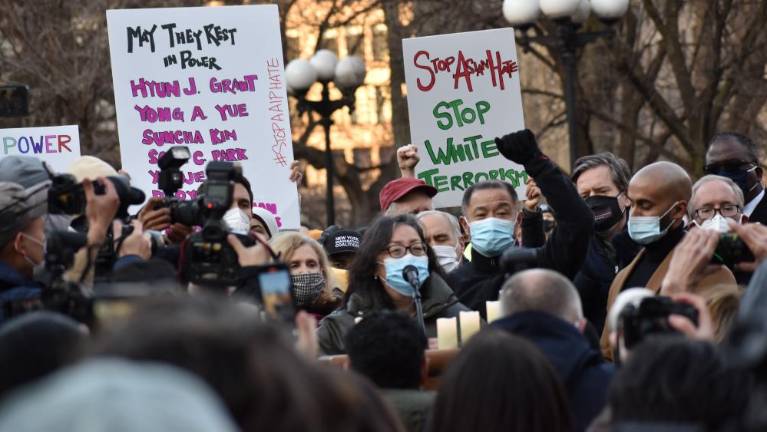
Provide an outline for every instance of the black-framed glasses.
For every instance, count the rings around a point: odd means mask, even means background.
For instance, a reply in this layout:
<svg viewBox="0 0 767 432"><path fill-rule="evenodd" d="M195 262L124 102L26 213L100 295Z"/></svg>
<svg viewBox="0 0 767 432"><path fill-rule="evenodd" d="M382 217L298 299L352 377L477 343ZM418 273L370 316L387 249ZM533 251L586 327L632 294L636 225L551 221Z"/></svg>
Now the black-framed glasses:
<svg viewBox="0 0 767 432"><path fill-rule="evenodd" d="M694 211L694 214L697 219L704 220L712 219L717 212L723 217L728 218L733 218L737 216L742 210L740 206L733 204L725 204L718 208L710 207L703 207L698 209Z"/></svg>
<svg viewBox="0 0 767 432"><path fill-rule="evenodd" d="M387 253L393 258L400 258L405 256L408 251L415 256L422 256L426 255L426 246L422 243L414 243L407 247L400 245L391 245L387 247Z"/></svg>

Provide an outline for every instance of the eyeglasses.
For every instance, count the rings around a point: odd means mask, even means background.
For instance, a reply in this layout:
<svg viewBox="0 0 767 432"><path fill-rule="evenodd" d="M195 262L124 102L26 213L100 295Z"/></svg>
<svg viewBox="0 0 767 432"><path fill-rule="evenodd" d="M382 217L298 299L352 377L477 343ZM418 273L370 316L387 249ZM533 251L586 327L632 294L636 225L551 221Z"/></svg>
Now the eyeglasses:
<svg viewBox="0 0 767 432"><path fill-rule="evenodd" d="M699 209L695 210L694 214L697 219L704 220L712 219L717 212L723 217L730 218L734 218L741 212L741 208L739 206L732 204L725 204L719 208L707 207L703 207Z"/></svg>
<svg viewBox="0 0 767 432"><path fill-rule="evenodd" d="M426 246L422 243L414 243L407 247L399 245L390 245L387 249L388 254L393 258L400 258L406 255L408 251L415 256L422 256L426 255Z"/></svg>
<svg viewBox="0 0 767 432"><path fill-rule="evenodd" d="M718 174L723 172L745 171L750 172L756 169L757 167L754 163L742 161L735 160L733 161L724 161L724 162L707 165L704 168L704 172L707 174Z"/></svg>

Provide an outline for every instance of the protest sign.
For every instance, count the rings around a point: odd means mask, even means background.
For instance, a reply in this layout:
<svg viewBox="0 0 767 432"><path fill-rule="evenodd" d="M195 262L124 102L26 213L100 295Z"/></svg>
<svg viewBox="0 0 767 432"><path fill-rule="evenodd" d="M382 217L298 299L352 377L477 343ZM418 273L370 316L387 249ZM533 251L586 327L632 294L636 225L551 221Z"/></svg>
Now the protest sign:
<svg viewBox="0 0 767 432"><path fill-rule="evenodd" d="M179 199L196 199L199 186L205 179L205 164L210 161L235 161L240 163L253 188L255 205L265 208L276 215L279 227L294 229L300 226L297 186L288 180L293 155L277 5L115 10L106 11L121 154L123 168L131 174L134 185L154 196L163 196L157 185L159 171L157 160L171 145L189 146L193 158L182 168L185 186L176 194Z"/></svg>
<svg viewBox="0 0 767 432"><path fill-rule="evenodd" d="M12 155L31 156L42 160L48 164L54 172L67 172L70 164L80 157L79 129L77 125L67 125L65 126L37 127L0 129L0 138L2 142L2 152L0 158Z"/></svg>
<svg viewBox="0 0 767 432"><path fill-rule="evenodd" d="M494 179L510 182L523 197L527 175L522 167L501 156L493 139L524 128L518 64L512 28L403 39L403 54L407 86L411 136L421 155L417 176L439 190L434 200L435 207L460 206L463 191L476 182Z"/></svg>

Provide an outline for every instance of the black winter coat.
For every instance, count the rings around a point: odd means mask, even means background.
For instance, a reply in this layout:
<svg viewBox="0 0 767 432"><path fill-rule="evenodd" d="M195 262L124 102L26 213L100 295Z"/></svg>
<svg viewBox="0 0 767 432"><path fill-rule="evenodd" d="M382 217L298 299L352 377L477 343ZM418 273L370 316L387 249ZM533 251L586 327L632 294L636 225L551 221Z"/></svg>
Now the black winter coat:
<svg viewBox="0 0 767 432"><path fill-rule="evenodd" d="M370 313L384 309L384 305L377 304L373 299L365 297L359 293L352 293L345 307L340 308L324 318L320 323L318 334L320 349L324 355L335 355L345 353L345 337L347 333L355 324L355 318L362 318ZM459 302L452 290L441 277L433 272L422 287L422 305L427 337L436 337L436 318L457 317L460 311L468 311L469 309Z"/></svg>
<svg viewBox="0 0 767 432"><path fill-rule="evenodd" d="M580 269L587 252L590 239L594 231L592 212L578 194L572 182L554 163L544 156L530 161L525 166L526 171L534 179L557 216L557 225L545 244L537 249L539 258L538 267L552 269L572 279ZM472 249L472 260L467 265L460 267L448 274L448 284L454 288L459 300L471 309L479 311L485 316L485 301L496 300L506 275L499 265L499 257L486 257Z"/></svg>
<svg viewBox="0 0 767 432"><path fill-rule="evenodd" d="M598 416L606 404L609 384L615 371L613 364L604 362L600 353L591 347L575 326L556 317L542 312L529 311L518 313L492 323L493 327L499 328L526 339L536 345L548 359L560 378L566 390L577 431L584 431L594 418Z"/></svg>

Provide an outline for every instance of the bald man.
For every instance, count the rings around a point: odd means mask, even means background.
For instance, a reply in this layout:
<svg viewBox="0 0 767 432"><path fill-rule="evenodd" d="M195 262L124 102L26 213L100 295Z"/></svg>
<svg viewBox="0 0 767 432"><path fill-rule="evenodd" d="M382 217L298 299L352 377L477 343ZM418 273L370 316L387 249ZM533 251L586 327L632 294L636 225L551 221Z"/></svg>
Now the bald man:
<svg viewBox="0 0 767 432"><path fill-rule="evenodd" d="M598 351L592 347L582 333L585 325L579 294L572 282L560 274L550 270L534 269L517 273L505 282L500 295L502 311L506 317L495 322L491 325L527 339L536 345L545 355L558 373L567 391L575 422L575 431L583 431L605 406L608 386L615 368L603 361Z"/></svg>
<svg viewBox="0 0 767 432"><path fill-rule="evenodd" d="M639 170L632 178L629 184L627 194L630 204L628 230L631 239L643 247L633 261L615 276L608 295L607 311L609 310L618 294L626 288L645 287L656 293L660 290L662 281L668 270L673 250L685 235L684 217L692 194L692 184L690 178L683 168L674 163L662 161L651 164ZM699 280L692 291L700 291L719 284L735 284L735 277L726 267L721 266L717 270ZM602 341L603 354L610 358L609 340L607 332L603 330Z"/></svg>

